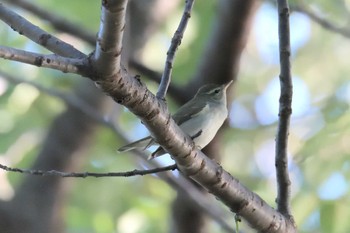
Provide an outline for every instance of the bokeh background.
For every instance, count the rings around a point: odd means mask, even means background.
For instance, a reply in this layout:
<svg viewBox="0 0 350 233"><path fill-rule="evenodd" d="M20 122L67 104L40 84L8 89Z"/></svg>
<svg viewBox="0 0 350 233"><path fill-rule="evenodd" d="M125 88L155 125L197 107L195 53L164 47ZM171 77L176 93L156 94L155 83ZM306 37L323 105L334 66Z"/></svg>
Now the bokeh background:
<svg viewBox="0 0 350 233"><path fill-rule="evenodd" d="M350 228L349 190L350 168L350 117L349 113L350 93L349 37L325 28L301 11L295 11L290 16L292 55L291 59L294 88L293 109L289 140L289 167L292 183L292 211L300 232L323 232L346 233ZM224 168L273 206L276 195L274 160L275 138L278 116L279 81L278 32L277 11L274 2L261 1L255 16L246 48L243 53L238 79L229 98L233 100L230 105L229 126L224 132L224 136L221 140L222 164ZM171 204L176 195L173 188L153 174L144 177L85 179L66 178L70 190L64 201L65 233L90 232L103 233L112 232L134 233L141 232L165 232L169 230ZM51 123L57 115L65 110L66 106L60 99L41 92L29 84L14 84L0 76L0 162L13 167L30 168L36 158ZM173 83L180 86L187 83L190 75L195 71L207 42L218 2L211 0L202 0L195 3L192 16L176 58L173 73ZM124 141L108 128L101 125L85 154L78 171L106 172L111 171L125 171L144 167L139 157L132 154L119 154L115 151ZM151 69L161 72L170 40L182 14L183 4L179 1L164 1L164 8L173 7L166 19L148 39L142 52L138 54L138 60ZM80 77L0 59L0 70L68 94L72 92L72 87ZM99 24L100 2L95 0L81 6L83 1L69 1L37 0L33 2L68 19L92 32L97 32ZM306 7L345 32L349 30L350 0L315 0L305 2ZM118 124L126 137L131 140L146 136L147 132L139 120L121 106L109 103L106 116ZM14 32L11 28L0 22L0 44L37 52L47 52L36 44ZM5 202L12 198L25 175L0 171L0 199ZM46 30L54 31L50 24L19 8L13 7L15 11ZM92 52L90 46L67 34L54 32L61 38L87 53ZM217 202L229 223L234 227L234 219L230 211ZM156 91L157 83L143 75L142 79L152 91ZM208 226L212 232L223 232L214 221ZM172 160L167 156L157 159L160 164L172 164ZM170 106L173 112L178 106L169 96ZM252 232L243 222L240 227L247 232ZM290 1L291 6L304 4L300 1Z"/></svg>

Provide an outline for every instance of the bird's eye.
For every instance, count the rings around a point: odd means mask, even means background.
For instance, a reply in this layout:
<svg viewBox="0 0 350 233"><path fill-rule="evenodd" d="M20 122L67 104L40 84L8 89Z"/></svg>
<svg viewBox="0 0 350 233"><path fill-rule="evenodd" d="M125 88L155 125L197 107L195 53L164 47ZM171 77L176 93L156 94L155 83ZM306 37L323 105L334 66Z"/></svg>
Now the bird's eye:
<svg viewBox="0 0 350 233"><path fill-rule="evenodd" d="M215 91L214 89L214 93L218 94L220 91L220 89L216 89Z"/></svg>

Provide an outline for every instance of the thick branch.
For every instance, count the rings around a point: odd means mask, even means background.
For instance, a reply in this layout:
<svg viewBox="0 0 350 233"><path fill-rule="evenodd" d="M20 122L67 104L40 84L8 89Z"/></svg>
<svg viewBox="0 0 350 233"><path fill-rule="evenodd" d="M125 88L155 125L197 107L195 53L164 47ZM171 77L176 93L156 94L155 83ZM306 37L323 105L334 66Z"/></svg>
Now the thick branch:
<svg viewBox="0 0 350 233"><path fill-rule="evenodd" d="M237 213L248 221L255 229L266 232L295 232L295 230L287 218L272 208L257 195L251 192L228 173L222 169L220 165L214 162L197 149L190 138L176 125L163 102L157 98L143 85L139 79L132 77L124 70L120 68L120 72L116 72L113 76L96 77L90 77L97 81L101 88L117 102L124 105L132 112L141 119L144 124L151 132L157 142L166 150L170 153L182 172L200 184L224 203L233 211Z"/></svg>
<svg viewBox="0 0 350 233"><path fill-rule="evenodd" d="M86 115L90 117L96 121L110 129L124 141L127 142L127 140L120 129L112 122L98 112L84 101L79 98L75 98L72 96L54 89L45 87L37 83L14 76L0 70L0 76L11 82L15 84L21 83L25 83L32 86L36 88L40 91L51 96L58 98L63 101L69 106L79 110ZM231 227L224 221L222 217L222 213L218 210L217 206L208 204L208 198L203 195L199 190L190 183L182 177L174 177L167 173L158 174L158 176L164 180L175 189L180 190L183 194L187 195L191 198L193 205L199 209L202 213L206 213L218 223L225 231L229 232L233 231ZM147 159L147 163L153 167L161 167L155 160L148 161ZM137 151L134 151L144 158L146 157L144 154ZM80 173L80 176L85 176L85 173ZM152 171L154 169L147 169ZM49 173L53 173L50 170ZM33 172L33 170L29 170Z"/></svg>
<svg viewBox="0 0 350 233"><path fill-rule="evenodd" d="M119 71L121 67L122 39L124 33L125 25L126 8L127 6L128 0L103 0L102 3L101 21L97 41L95 52L92 58L92 63L95 69L100 75L109 76L114 74Z"/></svg>
<svg viewBox="0 0 350 233"><path fill-rule="evenodd" d="M224 203L233 211L245 218L254 228L266 232L294 232L294 229L286 218L267 204L257 195L251 192L228 173L222 169L222 167L204 155L201 151L197 150L190 138L185 134L181 130L175 123L167 110L166 106L151 93L146 88L140 81L128 76L124 71L120 77L118 75L98 81L101 88L118 102L129 108L129 110L139 117L145 125L152 133L156 141L160 144L170 153L182 172L200 184Z"/></svg>
<svg viewBox="0 0 350 233"><path fill-rule="evenodd" d="M176 31L173 36L170 47L169 47L165 64L165 66L160 83L157 94L157 98L161 99L165 99L166 94L171 81L171 77L172 69L176 51L181 42L190 17L191 17L191 11L193 6L194 0L187 0L186 3L183 15Z"/></svg>
<svg viewBox="0 0 350 233"><path fill-rule="evenodd" d="M28 1L24 0L4 0L7 2L16 6L20 7L49 22L56 29L60 31L68 33L87 42L93 46L96 42L96 36L88 31L83 29L83 28L68 21L64 18L60 16L46 10Z"/></svg>
<svg viewBox="0 0 350 233"><path fill-rule="evenodd" d="M10 60L16 61L33 65L40 67L50 68L52 69L59 70L65 73L72 73L81 74L81 68L85 66L83 59L68 58L59 56L54 54L50 55L46 55L25 51L4 46L0 46L0 57Z"/></svg>
<svg viewBox="0 0 350 233"><path fill-rule="evenodd" d="M275 160L278 192L277 197L277 208L281 213L287 217L291 217L290 204L290 181L288 171L288 141L290 118L292 111L291 105L292 101L293 90L291 72L290 55L291 51L290 46L289 12L289 8L287 0L277 0L278 6L279 38L280 64L280 76L281 93L279 101L279 118L278 129L276 139L276 156Z"/></svg>
<svg viewBox="0 0 350 233"><path fill-rule="evenodd" d="M24 18L5 7L1 2L0 4L0 19L6 23L14 30L30 39L36 43L46 48L54 53L65 57L76 58L83 58L87 56L75 48L71 45L57 38L33 24L28 21Z"/></svg>

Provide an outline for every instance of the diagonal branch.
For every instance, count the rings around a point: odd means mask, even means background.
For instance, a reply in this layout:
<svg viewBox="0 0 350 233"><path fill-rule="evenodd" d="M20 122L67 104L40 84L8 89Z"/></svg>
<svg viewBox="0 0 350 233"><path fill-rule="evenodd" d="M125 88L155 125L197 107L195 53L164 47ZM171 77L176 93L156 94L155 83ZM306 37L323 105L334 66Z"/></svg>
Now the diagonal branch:
<svg viewBox="0 0 350 233"><path fill-rule="evenodd" d="M276 155L275 160L277 184L278 189L277 196L277 209L284 215L292 220L290 205L290 187L291 183L289 178L288 169L288 141L290 118L292 111L292 100L293 90L291 72L290 55L291 51L290 46L289 12L289 8L287 0L277 0L278 8L279 36L280 66L280 79L281 93L279 101L279 120L276 141Z"/></svg>
<svg viewBox="0 0 350 233"><path fill-rule="evenodd" d="M81 68L85 66L83 59L68 58L59 56L54 54L49 55L45 55L26 51L8 47L0 45L0 57L6 59L16 61L33 65L40 67L50 68L52 69L59 70L65 73L77 73L81 74Z"/></svg>
<svg viewBox="0 0 350 233"><path fill-rule="evenodd" d="M75 48L71 45L57 38L33 24L26 20L26 19L7 8L0 2L0 19L6 23L14 30L30 39L36 43L46 48L52 52L59 55L66 57L75 58L83 58L87 56Z"/></svg>
<svg viewBox="0 0 350 233"><path fill-rule="evenodd" d="M94 54L92 58L92 63L95 69L100 75L109 76L113 75L120 70L121 66L122 40L125 28L125 23L126 9L128 0L103 0L102 3L101 19L100 28L98 34L97 42L96 47Z"/></svg>
<svg viewBox="0 0 350 233"><path fill-rule="evenodd" d="M248 221L255 229L265 232L295 232L295 228L288 219L270 206L256 194L250 191L221 167L220 165L213 161L196 148L191 139L175 123L163 102L155 96L144 86L140 80L129 74L125 70L121 68L120 60L121 44L125 22L126 6L127 1L108 0L104 0L102 8L101 25L98 44L94 55L90 57L91 66L84 63L84 74L93 80L98 82L100 88L110 96L117 102L124 105L133 113L140 118L145 125L151 132L157 142L166 150L171 154L181 172L194 180L205 188L214 195L233 211L237 213ZM105 59L111 59L110 63ZM105 60L106 64L100 63ZM116 39L111 41L107 39Z"/></svg>
<svg viewBox="0 0 350 233"><path fill-rule="evenodd" d="M322 26L324 28L328 30L339 34L347 38L350 38L350 29L349 31L348 27L343 27L335 25L334 23L322 17L310 9L308 9L305 5L299 4L293 4L292 6L291 4L291 9L294 11L300 12L305 14L306 15L315 22Z"/></svg>
<svg viewBox="0 0 350 233"><path fill-rule="evenodd" d="M96 79L102 89L116 101L125 106L133 113L140 118L143 123L151 132L157 142L172 155L172 157L176 162L180 171L201 185L214 195L233 211L237 213L248 221L255 229L267 232L295 232L295 230L287 218L270 206L256 194L249 190L227 172L218 164L209 158L196 148L192 141L175 123L163 102L150 93L142 83L130 76L125 71L112 77L104 77L104 79Z"/></svg>
<svg viewBox="0 0 350 233"><path fill-rule="evenodd" d="M61 99L66 104L79 110L99 123L105 126L113 131L117 135L122 138L123 141L128 142L124 134L123 136L122 130L118 128L118 126L114 124L105 117L99 113L93 108L80 99L73 96L68 95L64 93L51 88L46 87L37 83L14 76L0 70L0 76L11 82L15 84L21 83L25 83L32 86L36 88L40 91L51 96ZM182 176L176 178L167 173L158 174L158 176L167 182L171 186L175 189L180 190L184 194L188 195L196 206L203 213L205 213L216 221L225 231L230 232L235 231L226 223L222 217L222 212L214 205L208 204L208 198L201 193L196 187ZM153 167L161 167L155 160L146 160L147 163ZM145 158L144 154L138 151L134 151L139 155Z"/></svg>
<svg viewBox="0 0 350 233"><path fill-rule="evenodd" d="M165 99L166 94L171 81L171 77L172 69L176 51L181 42L190 17L191 17L191 11L193 6L194 0L186 0L186 2L185 9L178 27L172 39L171 44L168 50L164 69L156 97L160 99Z"/></svg>
<svg viewBox="0 0 350 233"><path fill-rule="evenodd" d="M55 29L70 34L87 42L93 46L96 42L96 36L79 26L72 23L68 21L64 18L60 16L46 10L26 0L4 0L8 3L24 9L32 13L40 18L45 20L49 22Z"/></svg>
<svg viewBox="0 0 350 233"><path fill-rule="evenodd" d="M127 107L130 111L141 119L144 124L152 133L155 139L172 157L176 162L180 170L187 176L191 178L201 185L225 204L233 211L237 213L248 221L255 229L266 232L295 232L294 226L279 212L275 210L270 206L256 194L250 191L221 167L220 165L213 161L196 148L192 141L175 123L163 102L157 98L144 86L140 80L130 75L123 69L115 69L115 73L110 75L112 70L102 73L91 73L90 78L98 82L100 88L110 96L117 102ZM105 25L102 22L100 31L104 30ZM102 11L106 11L106 7L104 4ZM118 12L125 17L125 12ZM125 23L125 18L121 21ZM120 23L113 24L118 26ZM107 3L113 3L108 0Z"/></svg>

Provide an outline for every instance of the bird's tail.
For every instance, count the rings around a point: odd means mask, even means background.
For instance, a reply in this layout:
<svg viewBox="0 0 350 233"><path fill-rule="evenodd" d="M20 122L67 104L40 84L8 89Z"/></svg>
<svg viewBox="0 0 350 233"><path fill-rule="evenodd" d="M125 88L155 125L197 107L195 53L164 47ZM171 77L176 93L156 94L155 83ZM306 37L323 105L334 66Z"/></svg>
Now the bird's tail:
<svg viewBox="0 0 350 233"><path fill-rule="evenodd" d="M150 136L143 138L131 143L126 145L122 147L117 150L119 152L126 152L135 149L139 148L143 150L145 150L151 146L155 143L152 137Z"/></svg>

